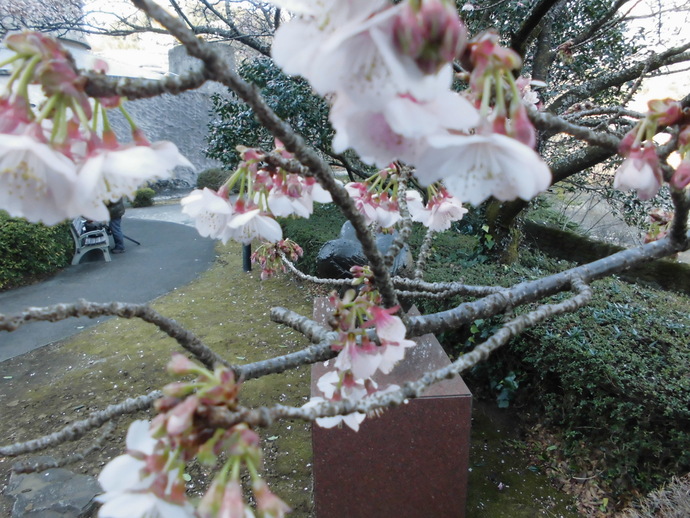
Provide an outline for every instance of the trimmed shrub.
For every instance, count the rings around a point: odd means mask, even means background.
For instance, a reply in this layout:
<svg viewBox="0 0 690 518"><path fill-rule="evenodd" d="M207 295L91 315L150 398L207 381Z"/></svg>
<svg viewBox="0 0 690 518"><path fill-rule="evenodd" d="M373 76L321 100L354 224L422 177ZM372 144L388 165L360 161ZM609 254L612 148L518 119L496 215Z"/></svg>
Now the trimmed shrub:
<svg viewBox="0 0 690 518"><path fill-rule="evenodd" d="M625 282L615 277L595 282L593 300L575 313L559 316L527 331L492 355L492 359L463 375L474 391L488 393L505 406L515 400L520 405L536 409L544 421L561 430L565 450L575 467L580 460L603 459L601 480L615 493L621 494L633 489L649 491L674 474L678 475L690 471L690 409L687 396L690 391L690 350L687 346L690 330L689 297ZM461 270L464 282L479 285L491 285L499 275L506 284L529 280L568 268L571 264L525 249L520 252L519 262L506 269L501 264L483 263ZM477 322L438 338L452 355L458 355L471 349L489 336L493 329L503 322L498 318ZM458 270L439 256L433 256L425 280L436 281L457 278ZM455 301L420 301L425 310L449 309ZM563 300L568 294L561 294L553 300ZM462 236L458 236L458 248L462 247Z"/></svg>
<svg viewBox="0 0 690 518"><path fill-rule="evenodd" d="M221 168L212 168L202 171L198 176L196 186L199 189L208 188L217 191L228 179L230 175L230 172Z"/></svg>
<svg viewBox="0 0 690 518"><path fill-rule="evenodd" d="M134 199L132 201L132 206L136 208L141 207L149 207L153 205L154 201L155 191L150 188L141 188L136 191Z"/></svg>
<svg viewBox="0 0 690 518"><path fill-rule="evenodd" d="M23 219L10 218L5 211L0 211L0 290L4 290L30 283L36 279L49 275L66 266L70 263L73 246L68 224L64 223L51 227L40 224L30 223Z"/></svg>

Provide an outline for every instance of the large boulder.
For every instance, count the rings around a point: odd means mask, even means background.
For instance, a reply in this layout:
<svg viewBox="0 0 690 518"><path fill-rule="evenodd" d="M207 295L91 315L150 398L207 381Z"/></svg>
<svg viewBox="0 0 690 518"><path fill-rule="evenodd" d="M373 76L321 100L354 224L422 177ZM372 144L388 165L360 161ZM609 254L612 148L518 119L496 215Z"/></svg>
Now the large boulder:
<svg viewBox="0 0 690 518"><path fill-rule="evenodd" d="M321 248L316 260L318 276L324 278L342 279L351 277L350 268L356 265L362 266L368 264L361 245L357 238L353 225L348 220L341 228L339 238L328 242ZM412 263L408 247L403 247L394 260L390 270L392 275L397 275ZM394 233L376 233L376 242L378 250L384 254L388 251L398 234Z"/></svg>
<svg viewBox="0 0 690 518"><path fill-rule="evenodd" d="M94 497L103 491L94 477L75 473L63 468L53 468L41 472L26 474L12 474L8 485L4 492L5 496L13 501L11 518L78 518L90 516L97 505ZM54 460L49 457L39 457L33 460L41 462Z"/></svg>

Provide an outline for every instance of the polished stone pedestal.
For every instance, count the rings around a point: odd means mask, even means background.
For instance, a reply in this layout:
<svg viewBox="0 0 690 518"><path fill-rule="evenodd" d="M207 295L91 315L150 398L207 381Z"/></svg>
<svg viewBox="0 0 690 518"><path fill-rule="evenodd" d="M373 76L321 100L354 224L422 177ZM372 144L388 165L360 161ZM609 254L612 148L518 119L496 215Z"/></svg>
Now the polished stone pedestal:
<svg viewBox="0 0 690 518"><path fill-rule="evenodd" d="M462 518L465 514L471 415L471 393L459 376L430 387L422 396L398 408L388 410L378 417L367 418L356 433L347 427L327 429L314 425L312 429L315 506L317 518L430 518ZM399 385L419 378L423 373L449 364L448 358L433 335L426 335L416 340L419 345L408 350L405 359L388 375L377 374L375 380L382 389L391 384ZM312 366L311 396L322 396L315 384L329 368L321 362ZM323 323L328 311L326 299L317 299L314 310L315 318Z"/></svg>

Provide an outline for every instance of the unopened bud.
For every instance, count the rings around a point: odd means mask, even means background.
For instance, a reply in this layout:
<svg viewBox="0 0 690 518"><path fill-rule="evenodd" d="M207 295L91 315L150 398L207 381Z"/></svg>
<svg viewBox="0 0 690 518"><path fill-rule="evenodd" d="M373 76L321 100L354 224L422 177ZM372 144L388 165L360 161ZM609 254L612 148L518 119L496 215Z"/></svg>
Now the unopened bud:
<svg viewBox="0 0 690 518"><path fill-rule="evenodd" d="M681 190L685 188L690 182L690 158L686 157L679 165L674 172L670 180L671 186L677 189Z"/></svg>
<svg viewBox="0 0 690 518"><path fill-rule="evenodd" d="M674 124L680 120L683 114L681 104L673 99L667 98L662 100L652 100L648 102L649 111L649 115L656 119L657 123L665 126Z"/></svg>
<svg viewBox="0 0 690 518"><path fill-rule="evenodd" d="M394 41L401 52L413 58L422 72L429 74L434 74L444 65L460 56L466 41L466 30L454 6L445 0L426 0L416 3L408 2L394 21Z"/></svg>

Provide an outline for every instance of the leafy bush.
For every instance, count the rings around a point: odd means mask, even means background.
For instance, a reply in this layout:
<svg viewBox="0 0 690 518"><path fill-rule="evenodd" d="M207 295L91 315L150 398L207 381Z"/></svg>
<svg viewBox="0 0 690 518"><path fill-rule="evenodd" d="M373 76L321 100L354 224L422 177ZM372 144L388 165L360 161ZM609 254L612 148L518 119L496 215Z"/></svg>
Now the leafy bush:
<svg viewBox="0 0 690 518"><path fill-rule="evenodd" d="M48 275L70 263L73 246L67 223L49 227L39 224L28 223L25 219L10 218L5 211L0 211L0 289L4 290L29 283L36 278Z"/></svg>
<svg viewBox="0 0 690 518"><path fill-rule="evenodd" d="M208 188L217 191L229 178L230 174L227 170L220 168L210 168L201 172L198 176L196 186L199 189Z"/></svg>
<svg viewBox="0 0 690 518"><path fill-rule="evenodd" d="M609 279L600 283L592 303L575 314L559 317L517 339L511 347L531 381L532 391L543 406L550 421L564 428L567 449L578 454L586 443L588 450L595 447L602 451L608 471L604 474L620 491L633 487L649 490L669 475L690 470L690 408L687 403L690 390L690 353L687 347L687 338L690 334L690 317L687 311L687 299L670 293L646 289Z"/></svg>
<svg viewBox="0 0 690 518"><path fill-rule="evenodd" d="M269 106L286 122L303 136L309 144L321 149L329 150L333 132L328 119L328 106L324 100L314 95L308 83L300 78L293 78L286 75L268 58L261 57L244 62L237 71L244 79L257 85ZM228 99L217 96L213 96L214 114L219 117L209 125L207 156L219 160L230 169L234 169L240 158L235 148L239 145L272 148L274 138L256 119L251 109L243 102L235 98Z"/></svg>
<svg viewBox="0 0 690 518"><path fill-rule="evenodd" d="M148 207L154 204L153 198L155 194L154 190L150 188L141 188L136 191L135 196L132 202L132 207Z"/></svg>
<svg viewBox="0 0 690 518"><path fill-rule="evenodd" d="M602 477L614 491L626 491L632 488L648 491L673 474L681 474L690 470L690 409L687 402L690 389L690 351L687 346L690 327L688 297L611 279L596 282L591 303L575 313L558 317L528 331L492 356L492 361L481 364L465 376L475 392L486 392L505 405L516 396L521 404L538 408L546 421L562 430L567 453L574 459L603 458L605 467ZM565 269L568 264L529 250L521 250L519 263L506 270L499 264L481 263L461 272L467 284L489 285L501 274L504 282L511 284ZM481 342L500 321L494 317L438 337L451 354L461 354ZM431 281L446 280L458 275L457 269L437 256L430 261L430 270L425 279ZM446 309L458 301L418 302L426 310ZM453 234L447 232L445 240L453 240ZM507 385L506 379L520 383Z"/></svg>

